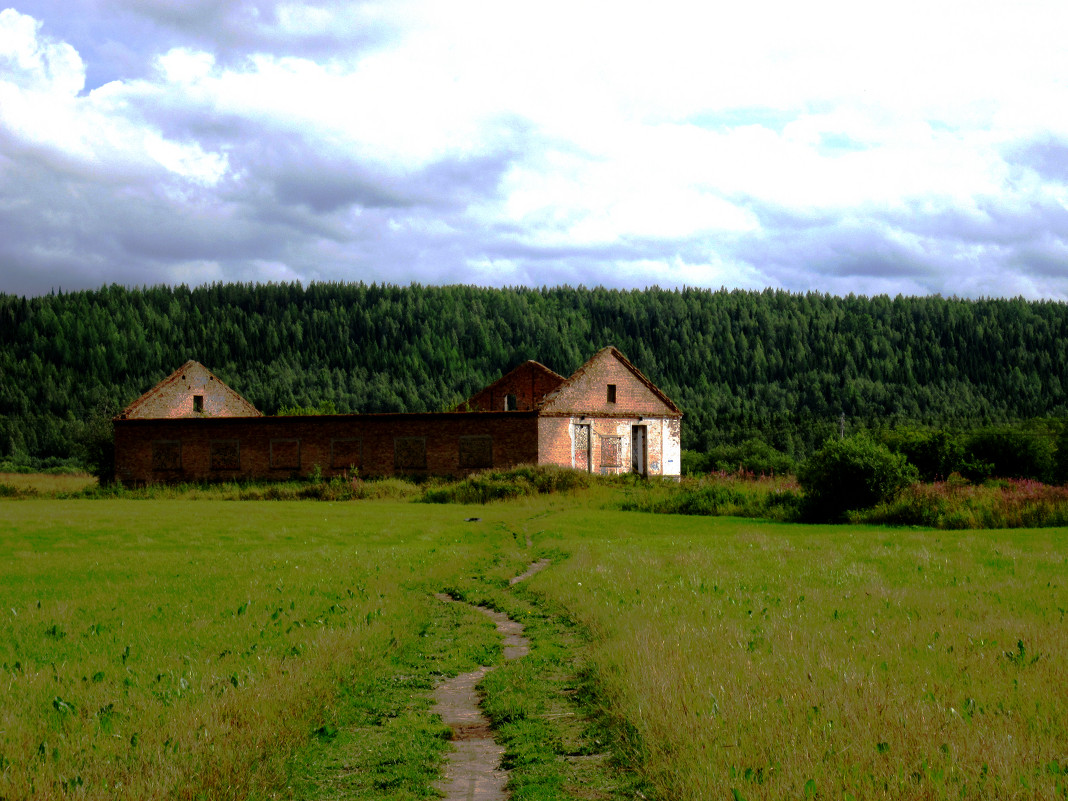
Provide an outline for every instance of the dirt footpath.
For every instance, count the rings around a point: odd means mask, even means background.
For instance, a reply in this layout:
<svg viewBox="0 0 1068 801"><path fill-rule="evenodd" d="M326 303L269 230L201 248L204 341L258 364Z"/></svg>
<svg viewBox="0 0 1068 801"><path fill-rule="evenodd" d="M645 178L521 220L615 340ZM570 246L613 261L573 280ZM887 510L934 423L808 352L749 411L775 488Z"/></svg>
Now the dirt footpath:
<svg viewBox="0 0 1068 801"><path fill-rule="evenodd" d="M452 730L452 741L455 749L449 756L444 779L435 786L445 794L445 801L503 801L509 797L505 789L509 774L499 767L505 750L493 740L489 722L480 709L475 686L493 667L483 666L478 669L445 681L435 690L435 711ZM529 653L529 640L523 634L523 626L503 613L480 606L472 606L493 620L501 636L505 660L519 659ZM549 560L544 559L534 563L522 574L510 580L511 586L528 578L549 565ZM447 603L463 603L439 592L435 597Z"/></svg>

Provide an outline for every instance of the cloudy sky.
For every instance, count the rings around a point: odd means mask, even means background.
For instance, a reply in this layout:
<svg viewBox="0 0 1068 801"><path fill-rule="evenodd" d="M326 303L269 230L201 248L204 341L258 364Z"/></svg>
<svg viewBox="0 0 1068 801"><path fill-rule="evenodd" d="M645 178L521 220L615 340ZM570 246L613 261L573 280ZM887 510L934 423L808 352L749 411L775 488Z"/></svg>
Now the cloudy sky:
<svg viewBox="0 0 1068 801"><path fill-rule="evenodd" d="M543 0L537 4L427 0L284 2L268 0L17 0L0 13L0 292L24 294L101 286L224 281L366 281L519 285L771 287L808 291L1068 299L1068 6L1063 0L898 0L894 3L847 0L620 3Z"/></svg>

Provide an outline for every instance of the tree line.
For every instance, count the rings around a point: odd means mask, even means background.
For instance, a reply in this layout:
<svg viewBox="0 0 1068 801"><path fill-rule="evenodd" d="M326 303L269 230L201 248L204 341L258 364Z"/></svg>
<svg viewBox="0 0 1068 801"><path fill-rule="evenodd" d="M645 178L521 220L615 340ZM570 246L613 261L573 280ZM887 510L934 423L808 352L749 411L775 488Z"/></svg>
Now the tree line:
<svg viewBox="0 0 1068 801"><path fill-rule="evenodd" d="M341 413L448 410L525 359L534 359L567 376L602 346L615 345L684 410L683 447L699 452L754 439L800 459L840 430L906 425L966 430L1039 418L1058 421L1068 412L1068 306L1060 302L1013 299L966 300L937 297L839 297L816 293L645 289L440 287L343 283L219 284L200 287L110 287L32 297L0 294L0 460L70 459L91 420L118 411L191 357L203 363L264 412L329 404Z"/></svg>

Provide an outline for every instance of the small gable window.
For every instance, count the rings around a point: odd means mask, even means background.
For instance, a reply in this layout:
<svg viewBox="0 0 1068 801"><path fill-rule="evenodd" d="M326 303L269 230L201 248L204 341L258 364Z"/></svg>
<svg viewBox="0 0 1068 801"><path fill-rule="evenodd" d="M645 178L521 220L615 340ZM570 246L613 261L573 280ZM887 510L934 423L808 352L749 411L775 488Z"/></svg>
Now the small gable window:
<svg viewBox="0 0 1068 801"><path fill-rule="evenodd" d="M607 384L607 403L616 403L616 384Z"/></svg>
<svg viewBox="0 0 1068 801"><path fill-rule="evenodd" d="M504 411L513 411L517 409L517 400L516 395L512 394L507 394L505 397Z"/></svg>
<svg viewBox="0 0 1068 801"><path fill-rule="evenodd" d="M204 409L204 395L193 395L193 408L195 413L203 413Z"/></svg>

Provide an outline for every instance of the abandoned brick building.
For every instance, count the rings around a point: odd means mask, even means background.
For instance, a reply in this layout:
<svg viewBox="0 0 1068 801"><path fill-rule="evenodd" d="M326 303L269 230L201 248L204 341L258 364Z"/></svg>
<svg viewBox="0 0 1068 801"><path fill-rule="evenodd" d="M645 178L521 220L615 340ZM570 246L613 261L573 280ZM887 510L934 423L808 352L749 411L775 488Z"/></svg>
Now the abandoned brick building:
<svg viewBox="0 0 1068 801"><path fill-rule="evenodd" d="M649 476L679 476L681 411L615 348L607 346L566 379L533 360L523 363L450 412L267 417L197 362L190 361L125 408L115 420L116 473L125 484L305 476L317 471L326 477L357 469L364 475L461 475L482 469L531 464L551 464L599 473L637 473Z"/></svg>

